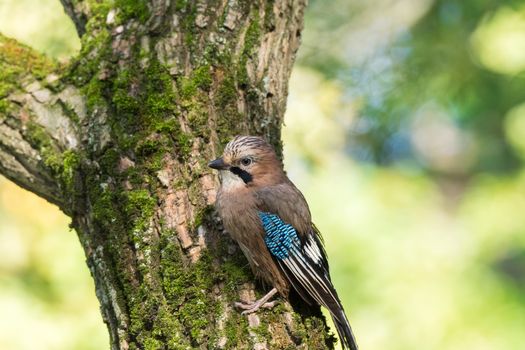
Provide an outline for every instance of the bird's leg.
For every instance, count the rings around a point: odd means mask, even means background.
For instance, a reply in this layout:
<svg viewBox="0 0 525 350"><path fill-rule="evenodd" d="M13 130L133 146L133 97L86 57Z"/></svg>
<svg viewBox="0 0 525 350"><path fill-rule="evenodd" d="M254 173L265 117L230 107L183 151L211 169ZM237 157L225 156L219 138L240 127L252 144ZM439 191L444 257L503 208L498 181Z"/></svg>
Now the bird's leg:
<svg viewBox="0 0 525 350"><path fill-rule="evenodd" d="M241 313L243 315L249 314L255 312L260 308L262 307L267 308L271 308L276 305L276 301L268 302L277 292L277 288L274 288L270 291L264 296L258 300L252 303L248 303L236 302L235 305L237 307L246 310Z"/></svg>

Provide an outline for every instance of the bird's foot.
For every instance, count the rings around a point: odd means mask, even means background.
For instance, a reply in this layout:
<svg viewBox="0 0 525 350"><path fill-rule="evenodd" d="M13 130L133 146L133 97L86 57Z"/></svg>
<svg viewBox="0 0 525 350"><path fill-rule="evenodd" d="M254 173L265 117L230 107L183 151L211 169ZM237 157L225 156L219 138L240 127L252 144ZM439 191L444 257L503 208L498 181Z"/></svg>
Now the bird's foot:
<svg viewBox="0 0 525 350"><path fill-rule="evenodd" d="M245 310L240 314L245 315L255 312L261 308L265 308L269 309L273 307L277 304L277 301L268 302L277 292L277 291L274 287L270 292L258 300L252 303L235 302L235 307Z"/></svg>
<svg viewBox="0 0 525 350"><path fill-rule="evenodd" d="M245 309L241 313L242 315L246 315L257 311L262 308L269 309L273 308L277 303L277 301L274 301L270 302L266 302L262 304L256 302L247 304L240 302L235 302L234 306L241 309Z"/></svg>

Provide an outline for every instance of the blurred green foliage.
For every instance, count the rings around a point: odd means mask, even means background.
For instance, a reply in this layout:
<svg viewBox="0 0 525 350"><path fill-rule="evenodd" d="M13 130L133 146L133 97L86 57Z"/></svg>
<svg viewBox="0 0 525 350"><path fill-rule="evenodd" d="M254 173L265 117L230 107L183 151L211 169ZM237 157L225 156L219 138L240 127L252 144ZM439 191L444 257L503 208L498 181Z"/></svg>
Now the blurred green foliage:
<svg viewBox="0 0 525 350"><path fill-rule="evenodd" d="M306 16L303 44L291 79L286 125L283 130L285 165L290 176L304 192L311 206L314 219L325 237L334 283L339 291L362 349L393 350L522 349L525 339L525 221L521 216L525 209L525 4L521 1L465 0L411 0L329 1L311 0ZM0 349L98 349L107 347L107 336L99 315L92 284L75 233L67 231L67 221L47 205L2 180L0 190L0 304L8 317L0 317ZM64 58L75 53L79 45L71 23L60 10L59 0L11 0L0 2L0 30L54 56ZM30 327L32 337L18 337ZM49 9L48 16L41 16L42 8Z"/></svg>
<svg viewBox="0 0 525 350"><path fill-rule="evenodd" d="M3 178L0 178L0 311L0 349L17 349L90 350L108 348L109 340L100 314L93 283L75 232L68 229L68 220L57 208L32 194L17 187Z"/></svg>
<svg viewBox="0 0 525 350"><path fill-rule="evenodd" d="M479 171L502 172L519 169L521 164L509 139L505 138L505 116L510 109L523 102L525 87L525 3L518 1L441 0L437 1L377 0L368 2L356 1L313 1L307 14L305 40L299 64L321 71L326 77L342 84L346 101L359 102L359 117L347 129L347 152L356 158L383 164L410 162L429 171L455 175L460 174L469 176ZM444 136L443 143L449 143L448 153L425 149L412 140L419 134L411 129L418 120L427 120L430 114L439 130L429 130L437 140ZM443 166L443 158L466 157L469 161L449 166Z"/></svg>
<svg viewBox="0 0 525 350"><path fill-rule="evenodd" d="M319 1L313 0L307 12L303 43L291 81L288 109L283 137L285 141L285 162L290 175L304 192L311 206L314 219L325 237L334 282L350 315L362 349L436 350L459 349L522 349L525 339L525 224L521 216L525 209L525 6L524 1L430 0Z"/></svg>
<svg viewBox="0 0 525 350"><path fill-rule="evenodd" d="M64 60L79 51L80 47L80 43L73 23L65 14L60 1L56 0L2 0L0 3L0 31L6 36L12 37L41 51L57 59Z"/></svg>

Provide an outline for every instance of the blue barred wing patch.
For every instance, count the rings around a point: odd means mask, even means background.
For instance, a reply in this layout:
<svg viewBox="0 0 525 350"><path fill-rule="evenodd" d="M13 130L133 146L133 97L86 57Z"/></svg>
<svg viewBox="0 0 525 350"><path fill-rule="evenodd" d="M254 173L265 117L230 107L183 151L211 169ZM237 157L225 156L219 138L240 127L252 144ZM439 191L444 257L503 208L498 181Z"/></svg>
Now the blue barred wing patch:
<svg viewBox="0 0 525 350"><path fill-rule="evenodd" d="M296 231L293 226L282 221L278 215L262 212L258 212L259 216L261 220L266 234L264 238L266 245L273 256L280 260L288 258L291 252L296 252L300 249L301 243Z"/></svg>

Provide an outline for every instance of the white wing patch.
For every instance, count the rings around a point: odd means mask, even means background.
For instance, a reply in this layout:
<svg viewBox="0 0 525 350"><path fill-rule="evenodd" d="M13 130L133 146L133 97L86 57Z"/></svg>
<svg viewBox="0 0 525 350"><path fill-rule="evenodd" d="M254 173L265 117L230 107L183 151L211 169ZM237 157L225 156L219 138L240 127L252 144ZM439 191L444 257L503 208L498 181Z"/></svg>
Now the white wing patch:
<svg viewBox="0 0 525 350"><path fill-rule="evenodd" d="M323 257L318 245L313 236L311 234L308 240L304 246L304 250L305 252L312 261L317 264L320 265L322 264Z"/></svg>

